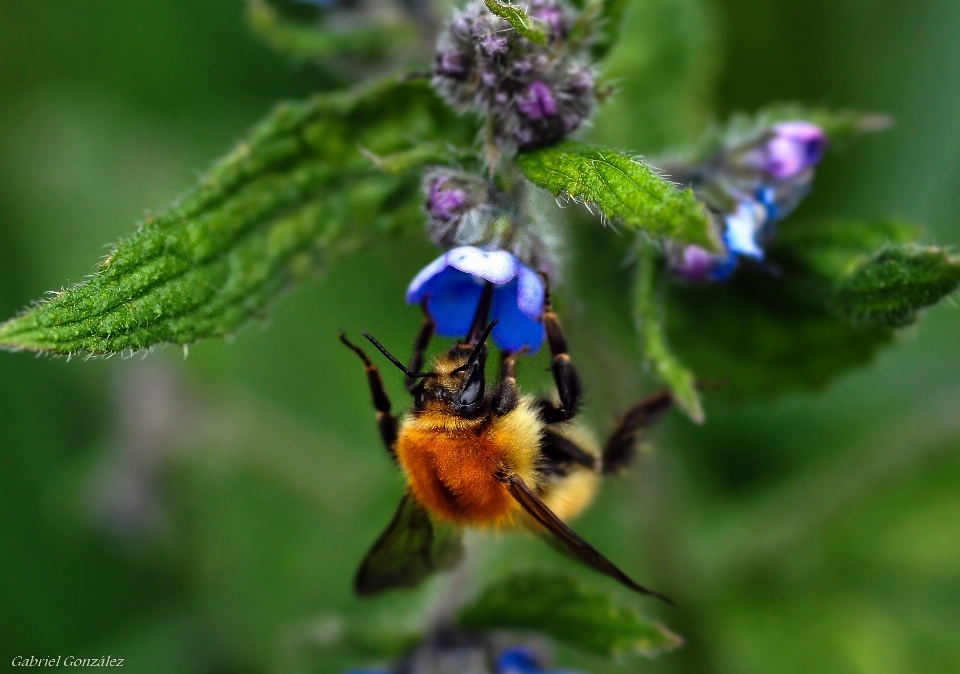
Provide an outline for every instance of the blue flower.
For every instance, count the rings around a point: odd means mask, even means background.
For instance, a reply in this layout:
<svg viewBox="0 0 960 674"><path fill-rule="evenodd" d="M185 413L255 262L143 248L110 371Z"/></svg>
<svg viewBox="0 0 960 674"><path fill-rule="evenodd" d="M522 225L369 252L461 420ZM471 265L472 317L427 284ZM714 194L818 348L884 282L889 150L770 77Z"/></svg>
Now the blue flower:
<svg viewBox="0 0 960 674"><path fill-rule="evenodd" d="M449 251L432 262L417 274L407 290L407 302L411 304L426 302L426 308L436 325L437 334L449 337L464 337L469 333L485 284L490 282L494 287L490 318L499 320L492 334L493 340L502 350L516 352L526 346L533 352L537 351L545 339L545 331L542 321L545 297L545 284L537 273L503 250L484 250L471 246L462 246Z"/></svg>

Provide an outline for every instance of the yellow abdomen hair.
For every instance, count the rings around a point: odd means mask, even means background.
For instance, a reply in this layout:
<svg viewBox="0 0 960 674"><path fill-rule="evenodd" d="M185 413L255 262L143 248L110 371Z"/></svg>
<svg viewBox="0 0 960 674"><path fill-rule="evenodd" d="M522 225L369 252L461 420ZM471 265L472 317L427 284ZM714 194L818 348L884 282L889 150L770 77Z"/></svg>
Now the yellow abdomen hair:
<svg viewBox="0 0 960 674"><path fill-rule="evenodd" d="M518 506L497 477L499 470L505 469L515 472L530 486L536 487L541 423L533 407L532 398L523 397L515 409L500 418L471 420L461 418L442 410L425 410L404 420L396 446L397 459L408 480L411 492L424 507L441 519L463 525L490 526L509 522Z"/></svg>

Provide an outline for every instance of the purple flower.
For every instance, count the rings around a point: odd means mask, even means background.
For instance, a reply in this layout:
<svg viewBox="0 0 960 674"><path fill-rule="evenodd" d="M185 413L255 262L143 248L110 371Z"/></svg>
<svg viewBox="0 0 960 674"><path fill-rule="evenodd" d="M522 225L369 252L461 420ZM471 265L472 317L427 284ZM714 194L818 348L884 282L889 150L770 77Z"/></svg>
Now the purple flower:
<svg viewBox="0 0 960 674"><path fill-rule="evenodd" d="M497 56L505 54L510 46L505 36L494 34L490 34L480 38L480 45L484 53L488 56Z"/></svg>
<svg viewBox="0 0 960 674"><path fill-rule="evenodd" d="M527 119L536 120L557 114L557 105L552 90L543 82L538 80L531 83L523 94L517 97L516 102L517 107Z"/></svg>
<svg viewBox="0 0 960 674"><path fill-rule="evenodd" d="M820 127L805 121L791 121L772 125L772 134L757 152L753 159L754 165L767 173L776 180L788 180L797 176L816 165L822 159L827 143L827 136Z"/></svg>
<svg viewBox="0 0 960 674"><path fill-rule="evenodd" d="M470 60L468 56L462 53L454 51L441 52L437 56L437 62L435 72L439 75L455 79L461 79L466 75L470 66Z"/></svg>
<svg viewBox="0 0 960 674"><path fill-rule="evenodd" d="M559 7L550 5L545 5L538 8L532 9L530 13L531 16L545 23L550 29L554 36L563 37L566 33L565 17L563 12Z"/></svg>
<svg viewBox="0 0 960 674"><path fill-rule="evenodd" d="M494 285L494 291L490 317L499 321L492 333L494 342L504 351L515 352L527 345L532 353L538 350L545 338L545 331L542 321L546 288L538 273L521 263L511 254L502 250L483 250L470 246L462 246L449 251L432 262L416 275L407 290L407 303L414 304L425 300L427 310L435 322L438 335L450 337L463 337L469 332L486 281Z"/></svg>
<svg viewBox="0 0 960 674"><path fill-rule="evenodd" d="M431 217L444 222L449 222L460 216L468 205L470 197L466 190L448 177L438 177L429 184L428 190L427 209Z"/></svg>
<svg viewBox="0 0 960 674"><path fill-rule="evenodd" d="M681 250L678 258L672 261L672 268L682 276L693 281L705 280L717 264L717 256L709 251L697 245L688 245Z"/></svg>

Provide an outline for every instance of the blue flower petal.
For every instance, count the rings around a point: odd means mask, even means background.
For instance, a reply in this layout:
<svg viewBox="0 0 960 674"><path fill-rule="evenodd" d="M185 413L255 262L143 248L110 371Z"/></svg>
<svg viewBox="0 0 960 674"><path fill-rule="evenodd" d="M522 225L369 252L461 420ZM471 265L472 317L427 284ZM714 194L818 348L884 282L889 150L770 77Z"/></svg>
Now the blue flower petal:
<svg viewBox="0 0 960 674"><path fill-rule="evenodd" d="M456 269L449 267L434 276L423 286L422 295L427 297L427 309L436 324L437 335L448 337L463 337L468 333L481 298L483 284L472 276Z"/></svg>
<svg viewBox="0 0 960 674"><path fill-rule="evenodd" d="M496 668L497 674L535 674L542 671L535 653L531 649L522 647L516 647L504 650L497 659Z"/></svg>
<svg viewBox="0 0 960 674"><path fill-rule="evenodd" d="M545 299L545 285L539 274L523 264L519 264L517 305L520 311L528 317L534 320L541 320L543 312Z"/></svg>
<svg viewBox="0 0 960 674"><path fill-rule="evenodd" d="M450 250L445 256L447 264L466 273L476 276L497 285L505 284L514 278L517 274L519 264L514 256L503 250L486 251L472 246L463 246Z"/></svg>
<svg viewBox="0 0 960 674"><path fill-rule="evenodd" d="M434 260L420 271L411 282L408 287L406 299L409 304L419 304L427 294L431 285L431 281L440 273L449 267L446 254Z"/></svg>
<svg viewBox="0 0 960 674"><path fill-rule="evenodd" d="M766 209L760 204L752 200L743 200L738 204L735 212L727 215L725 219L726 229L724 236L725 242L730 250L741 255L762 259L764 255L763 250L757 245L755 236L765 223L766 217Z"/></svg>
<svg viewBox="0 0 960 674"><path fill-rule="evenodd" d="M545 338L545 329L543 323L529 317L518 306L519 279L515 279L509 283L495 288L491 310L492 318L499 321L495 327L492 334L494 342L503 350L509 352L517 352L525 346L529 347L531 354L539 349Z"/></svg>

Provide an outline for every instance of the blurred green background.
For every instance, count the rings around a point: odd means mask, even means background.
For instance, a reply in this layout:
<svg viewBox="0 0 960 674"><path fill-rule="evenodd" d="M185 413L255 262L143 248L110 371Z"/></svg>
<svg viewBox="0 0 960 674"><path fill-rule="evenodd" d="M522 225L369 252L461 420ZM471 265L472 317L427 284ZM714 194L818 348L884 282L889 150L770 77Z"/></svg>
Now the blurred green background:
<svg viewBox="0 0 960 674"><path fill-rule="evenodd" d="M384 244L333 267L285 298L266 322L249 327L233 340L154 352L149 357L76 362L0 353L0 655L122 656L132 672L336 672L365 663L364 656L328 648L341 618L409 626L432 592L360 603L349 591L355 565L391 515L403 487L379 446L361 369L336 342L336 329L369 330L394 349L405 350L420 320L401 300L406 283L436 253L419 237ZM677 413L651 436L654 448L627 478L612 481L576 528L637 577L677 598L679 609L643 606L688 640L685 649L654 659L612 665L563 652L564 663L587 670L750 674L960 672L960 311L949 303L932 310L868 368L842 377L825 391L756 401L723 390L706 393L707 424L696 428ZM322 71L290 64L249 35L240 2L224 0L0 0L0 317L11 316L44 292L84 279L109 243L129 233L148 208L160 208L184 190L279 98L299 97L330 85ZM782 99L890 112L898 126L828 158L798 216L895 214L927 225L929 242L960 243L960 1L948 0L633 0L623 42L606 69L621 91L594 124L593 137L650 154L693 140L712 118ZM653 383L610 332L629 319L616 311L628 277L615 264L597 280L598 259L619 260L627 237L581 224L563 303L573 353L588 387L588 412L598 431ZM476 564L492 575L523 565L571 566L535 540L480 539ZM546 383L538 360L521 375L530 389ZM404 405L398 380L390 380L396 406Z"/></svg>

